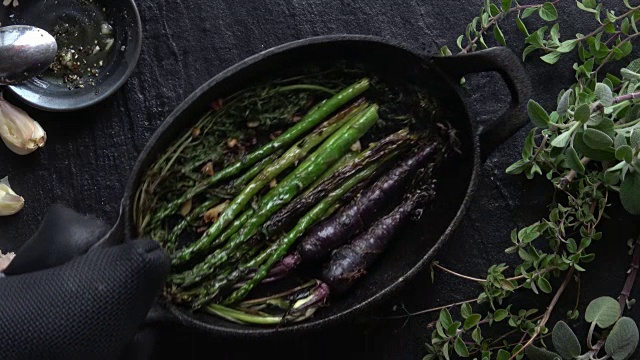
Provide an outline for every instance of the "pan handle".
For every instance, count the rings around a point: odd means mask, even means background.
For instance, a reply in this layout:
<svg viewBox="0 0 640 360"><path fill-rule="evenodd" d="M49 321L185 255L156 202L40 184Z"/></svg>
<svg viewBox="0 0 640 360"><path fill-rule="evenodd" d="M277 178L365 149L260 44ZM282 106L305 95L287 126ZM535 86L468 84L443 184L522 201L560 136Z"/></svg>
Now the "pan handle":
<svg viewBox="0 0 640 360"><path fill-rule="evenodd" d="M107 234L99 242L94 245L94 247L110 247L118 244L124 241L127 241L125 233L124 216L124 206L126 206L124 201L122 201L120 207L120 212L117 220L115 224ZM177 319L160 303L161 299L156 299L145 320L144 326L148 327L160 323L170 323L177 322Z"/></svg>
<svg viewBox="0 0 640 360"><path fill-rule="evenodd" d="M467 54L463 54L444 57L432 57L430 60L432 64L452 78L457 84L464 75L479 72L497 71L502 77L511 93L511 101L506 111L498 118L480 127L478 134L480 143L481 158L484 162L496 148L507 140L528 123L528 119L526 107L531 95L531 85L520 59L509 49L502 47L495 47Z"/></svg>

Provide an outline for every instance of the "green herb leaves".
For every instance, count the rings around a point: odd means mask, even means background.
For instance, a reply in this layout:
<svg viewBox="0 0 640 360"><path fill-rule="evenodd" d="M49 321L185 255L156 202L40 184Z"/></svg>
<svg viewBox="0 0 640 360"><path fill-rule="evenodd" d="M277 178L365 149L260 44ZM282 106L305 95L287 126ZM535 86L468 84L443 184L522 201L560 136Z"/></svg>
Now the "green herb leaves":
<svg viewBox="0 0 640 360"><path fill-rule="evenodd" d="M586 123L589 119L591 114L591 110L589 105L587 104L583 104L579 106L578 106L574 114L574 120L581 123Z"/></svg>
<svg viewBox="0 0 640 360"><path fill-rule="evenodd" d="M533 360L562 360L562 358L557 354L547 350L546 349L531 345L531 346L527 347L526 352L528 359Z"/></svg>
<svg viewBox="0 0 640 360"><path fill-rule="evenodd" d="M616 301L608 296L593 300L589 305L587 310L589 319L593 318L594 323L605 328L613 327L606 336L604 346L606 354L614 360L627 360L634 353L639 341L639 332L635 321L627 317L618 318L617 314L619 307ZM563 321L558 321L554 327L551 335L553 346L556 352L535 346L531 346L526 349L526 354L531 360L580 359L597 358L599 347L594 350L594 346L590 346L590 350L583 354L580 342L571 328ZM588 343L593 331L593 326L589 333ZM615 316L607 313L615 310Z"/></svg>
<svg viewBox="0 0 640 360"><path fill-rule="evenodd" d="M591 302L586 309L585 316L585 320L590 323L595 323L601 328L606 328L614 324L618 320L620 308L617 301L613 298L604 296L596 299Z"/></svg>
<svg viewBox="0 0 640 360"><path fill-rule="evenodd" d="M549 114L546 111L540 104L533 100L529 100L527 105L527 109L529 117L535 126L542 128L548 127L550 120Z"/></svg>
<svg viewBox="0 0 640 360"><path fill-rule="evenodd" d="M613 98L612 91L610 87L603 83L596 83L594 92L596 97L600 102L603 106L610 106L614 103L612 103Z"/></svg>
<svg viewBox="0 0 640 360"><path fill-rule="evenodd" d="M637 190L640 189L640 174L637 172L626 174L626 175L620 187L620 197L622 204L626 210L632 214L636 215L640 215L640 191Z"/></svg>
<svg viewBox="0 0 640 360"><path fill-rule="evenodd" d="M522 53L523 62L534 53L546 64L556 64L565 54L574 53L578 59L573 66L576 81L558 95L556 109L546 108L534 99L527 101L527 112L533 127L525 137L520 158L505 169L508 174L524 174L529 180L536 175L544 175L562 195L559 201L555 196L547 218L511 231L511 245L504 252L519 262L511 271L503 262L490 266L484 279L472 278L483 286L477 302L490 308L487 314L474 314L471 304L464 304L460 309L462 324L453 326L455 333L445 331L434 347L449 353L433 352L431 359L447 359L456 352L457 356L491 360L526 359L535 360L576 360L609 358L615 360L628 359L635 351L638 341L638 329L633 320L621 316L618 301L610 297L597 298L585 309L573 308L566 313L566 319L579 322L581 313L591 326L585 347L565 321L557 321L550 335L547 328L548 312L534 319L535 309L512 310L510 305L503 309L507 298L516 291L529 290L534 294L560 294L567 286L557 286L553 279L563 276L565 285L571 282L575 273L587 271L586 265L596 257L590 246L604 236L597 230L614 196L620 196L622 207L631 214L640 215L640 59L632 60L617 73L606 73L609 65L628 56L635 46L634 41L640 37L637 27L640 16L640 6L623 0L626 9L608 9L609 3L595 0L577 0L577 7L597 20L596 26L577 34L562 33L562 19L554 5L558 1L523 5L511 0L486 0L480 15L469 24L466 33L456 41L462 53L487 47L488 35L493 32L494 45L502 46L520 34L503 34L505 18L515 14L515 24L525 43ZM485 328L501 321L520 333L515 339L534 339L524 349L522 344L497 336L501 343L492 343L491 335ZM597 328L597 346L592 340ZM551 335L551 342L539 338ZM530 20L537 15L543 22Z"/></svg>
<svg viewBox="0 0 640 360"><path fill-rule="evenodd" d="M552 340L555 350L565 359L573 359L581 354L581 346L577 337L568 325L563 320L556 323L553 329L552 336Z"/></svg>
<svg viewBox="0 0 640 360"><path fill-rule="evenodd" d="M557 19L558 15L557 11L555 7L552 3L548 2L541 5L543 6L539 8L539 16L544 20L549 21L553 21Z"/></svg>
<svg viewBox="0 0 640 360"><path fill-rule="evenodd" d="M639 332L635 321L628 317L624 317L618 320L606 339L605 348L606 353L614 360L624 360L629 358L634 353L639 341Z"/></svg>

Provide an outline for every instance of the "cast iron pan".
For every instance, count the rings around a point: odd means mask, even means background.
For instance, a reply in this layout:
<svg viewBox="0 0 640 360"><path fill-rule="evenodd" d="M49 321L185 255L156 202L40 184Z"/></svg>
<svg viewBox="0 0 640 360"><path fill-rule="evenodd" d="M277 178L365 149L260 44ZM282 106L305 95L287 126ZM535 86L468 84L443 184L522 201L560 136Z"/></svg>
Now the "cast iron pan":
<svg viewBox="0 0 640 360"><path fill-rule="evenodd" d="M310 38L279 46L253 56L224 71L203 85L173 111L151 138L138 159L125 191L120 217L112 232L112 239L136 239L132 215L132 205L135 193L147 168L175 139L192 126L209 107L212 99L226 96L246 87L255 81L268 79L284 69L290 70L322 60L329 63L339 60L347 60L361 65L380 76L386 82L400 82L413 81L428 90L437 100L446 113L445 117L457 128L462 145L462 154L454 163L450 162L443 166L432 211L413 226L408 228L370 272L356 284L346 298L333 300L329 306L320 309L307 321L275 328L235 324L219 318L196 313L160 301L150 313L148 321L171 321L222 336L253 336L258 337L300 334L353 319L356 315L388 299L421 270L427 266L461 221L476 188L481 164L489 153L527 123L525 105L530 93L529 82L518 57L505 48L495 48L464 55L441 58L421 55L411 51L402 45L374 37L358 35L335 35ZM495 71L501 74L510 91L512 100L507 111L499 118L482 127L473 122L461 95L459 81L466 73Z"/></svg>
<svg viewBox="0 0 640 360"><path fill-rule="evenodd" d="M20 84L6 87L27 104L40 109L57 112L79 110L95 104L105 99L121 87L134 69L140 54L142 42L141 24L138 11L133 0L57 0L41 1L21 1L17 8L0 6L0 22L1 26L14 25L32 25L47 31L56 37L59 53L66 46L80 55L75 59L81 67L83 76L79 81L69 81L65 83L62 79L62 73L78 74L78 72L66 70L55 73L51 70L45 71L42 75ZM102 22L111 26L111 34L102 34ZM109 38L114 40L107 51L106 42ZM95 46L100 47L94 55Z"/></svg>

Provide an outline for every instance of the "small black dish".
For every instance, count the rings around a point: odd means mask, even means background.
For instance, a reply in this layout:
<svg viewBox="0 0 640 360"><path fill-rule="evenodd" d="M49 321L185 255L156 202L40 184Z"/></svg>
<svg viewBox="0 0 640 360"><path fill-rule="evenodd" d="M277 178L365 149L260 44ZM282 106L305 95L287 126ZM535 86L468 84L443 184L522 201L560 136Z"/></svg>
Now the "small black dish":
<svg viewBox="0 0 640 360"><path fill-rule="evenodd" d="M98 103L108 97L120 88L128 78L135 67L141 51L142 39L141 23L138 11L133 0L42 0L21 2L17 7L0 7L0 22L2 26L23 24L39 27L54 35L58 44L58 54L52 67L39 76L20 84L9 86L6 88L29 105L43 110L57 112L80 110Z"/></svg>

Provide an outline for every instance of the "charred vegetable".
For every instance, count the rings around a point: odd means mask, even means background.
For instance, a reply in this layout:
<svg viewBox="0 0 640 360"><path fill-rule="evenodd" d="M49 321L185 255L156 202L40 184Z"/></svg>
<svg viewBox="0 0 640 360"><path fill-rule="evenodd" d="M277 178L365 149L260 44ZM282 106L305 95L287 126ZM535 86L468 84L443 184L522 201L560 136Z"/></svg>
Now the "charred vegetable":
<svg viewBox="0 0 640 360"><path fill-rule="evenodd" d="M283 229L300 217L306 211L326 195L334 188L358 171L375 161L390 154L399 149L403 149L415 142L415 136L409 136L409 129L403 129L386 137L380 141L371 145L371 147L347 163L329 177L293 202L279 212L274 215L265 226L267 234L274 234Z"/></svg>
<svg viewBox="0 0 640 360"><path fill-rule="evenodd" d="M449 134L445 134L427 95L412 87L397 90L359 70L351 72L316 72L269 82L214 101L211 110L161 155L150 167L138 190L134 203L134 222L141 236L149 236L159 241L172 257L171 273L163 294L172 303L241 323L250 323L264 326L303 321L328 304L331 296L345 294L352 283L366 273L414 212L433 195L432 189L424 191L426 182L448 151ZM323 270L319 261L333 251L333 255Z"/></svg>
<svg viewBox="0 0 640 360"><path fill-rule="evenodd" d="M365 104L358 103L328 120L309 135L295 144L277 160L268 166L249 183L238 196L236 196L220 217L203 235L198 241L174 254L172 261L174 265L190 260L192 256L208 249L227 225L231 223L245 208L247 204L260 190L281 173L292 165L305 157L309 151L319 144L350 121L363 110Z"/></svg>
<svg viewBox="0 0 640 360"><path fill-rule="evenodd" d="M323 222L318 224L301 239L297 248L297 252L303 260L314 261L319 260L328 255L330 251L341 245L357 232L367 226L380 214L392 207L400 201L407 185L415 174L435 158L443 150L442 143L434 142L425 145L411 157L403 162L397 167L391 170L336 214Z"/></svg>
<svg viewBox="0 0 640 360"><path fill-rule="evenodd" d="M331 253L330 259L323 269L321 278L329 287L333 294L342 295L358 280L366 274L368 270L395 237L419 206L433 197L433 189L409 194L404 201L391 212L378 220L369 228L358 235L347 244L342 246Z"/></svg>

